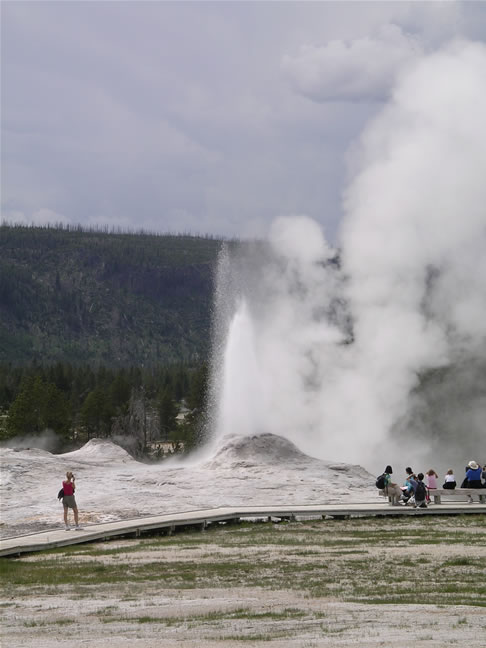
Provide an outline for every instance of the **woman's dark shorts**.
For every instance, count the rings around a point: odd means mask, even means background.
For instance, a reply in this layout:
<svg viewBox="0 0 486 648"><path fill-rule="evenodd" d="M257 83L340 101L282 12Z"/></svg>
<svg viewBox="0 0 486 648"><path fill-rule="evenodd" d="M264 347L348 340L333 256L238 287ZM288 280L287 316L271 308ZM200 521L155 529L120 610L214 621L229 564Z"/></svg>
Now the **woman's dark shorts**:
<svg viewBox="0 0 486 648"><path fill-rule="evenodd" d="M63 498L63 505L65 508L69 508L73 509L77 507L74 495L65 495Z"/></svg>

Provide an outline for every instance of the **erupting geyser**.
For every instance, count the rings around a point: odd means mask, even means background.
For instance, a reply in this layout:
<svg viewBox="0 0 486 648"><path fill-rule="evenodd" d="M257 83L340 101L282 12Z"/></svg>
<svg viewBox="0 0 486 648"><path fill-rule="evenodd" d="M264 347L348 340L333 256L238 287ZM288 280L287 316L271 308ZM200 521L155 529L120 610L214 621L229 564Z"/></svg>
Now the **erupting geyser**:
<svg viewBox="0 0 486 648"><path fill-rule="evenodd" d="M318 224L304 216L276 219L266 244L241 246L237 254L225 252L218 297L218 322L213 373L213 420L215 435L269 433L284 436L306 453L322 458L359 463L373 469L396 459L423 466L446 462L459 468L479 453L486 417L486 182L486 133L483 122L486 111L486 49L482 44L454 43L438 53L418 59L398 78L392 97L363 133L354 156L354 176L344 194L344 214L338 252L330 249Z"/></svg>
<svg viewBox="0 0 486 648"><path fill-rule="evenodd" d="M249 312L246 300L242 299L239 303L228 333L226 351L224 355L222 373L220 409L218 415L217 428L228 433L247 436L265 427L264 385L261 381L253 322Z"/></svg>

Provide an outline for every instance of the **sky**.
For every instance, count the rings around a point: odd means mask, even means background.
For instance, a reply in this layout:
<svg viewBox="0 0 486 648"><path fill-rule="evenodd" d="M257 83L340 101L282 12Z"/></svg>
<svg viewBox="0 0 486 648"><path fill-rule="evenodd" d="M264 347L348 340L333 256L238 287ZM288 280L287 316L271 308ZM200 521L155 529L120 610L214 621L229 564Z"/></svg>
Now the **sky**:
<svg viewBox="0 0 486 648"><path fill-rule="evenodd" d="M320 224L328 241L336 240L343 214L343 194L353 171L355 142L367 124L383 109L397 77L419 57L433 53L456 39L486 42L486 3L424 2L5 2L1 5L2 221L39 224L57 223L248 238L266 236L274 220L280 216L307 215Z"/></svg>

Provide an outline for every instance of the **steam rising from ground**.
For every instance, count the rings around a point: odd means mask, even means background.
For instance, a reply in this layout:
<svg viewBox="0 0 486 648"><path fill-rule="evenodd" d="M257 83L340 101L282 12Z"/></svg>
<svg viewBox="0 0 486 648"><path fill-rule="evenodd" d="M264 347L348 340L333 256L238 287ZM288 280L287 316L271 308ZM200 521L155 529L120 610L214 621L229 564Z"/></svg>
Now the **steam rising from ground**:
<svg viewBox="0 0 486 648"><path fill-rule="evenodd" d="M352 156L353 176L344 195L345 216L341 233L339 256L329 247L319 226L305 216L278 219L273 225L267 245L253 246L240 257L222 254L217 304L219 337L215 341L214 393L216 434L268 432L285 436L306 452L319 457L360 463L374 468L393 459L407 464L452 462L460 475L468 459L486 462L478 453L486 418L486 181L486 131L483 124L486 111L486 48L479 44L456 42L438 53L420 59L398 78L391 100L364 132Z"/></svg>

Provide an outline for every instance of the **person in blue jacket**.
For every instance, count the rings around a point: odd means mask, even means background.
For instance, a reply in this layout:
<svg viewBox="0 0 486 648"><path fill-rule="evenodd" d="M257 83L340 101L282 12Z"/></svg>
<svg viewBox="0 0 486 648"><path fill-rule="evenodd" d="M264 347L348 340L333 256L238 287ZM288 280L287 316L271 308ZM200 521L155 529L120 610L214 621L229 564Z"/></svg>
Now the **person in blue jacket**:
<svg viewBox="0 0 486 648"><path fill-rule="evenodd" d="M481 475L481 469L479 465L472 459L468 464L468 469L466 472L467 488L482 488ZM472 503L472 496L469 495L469 503Z"/></svg>

